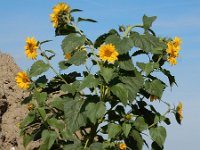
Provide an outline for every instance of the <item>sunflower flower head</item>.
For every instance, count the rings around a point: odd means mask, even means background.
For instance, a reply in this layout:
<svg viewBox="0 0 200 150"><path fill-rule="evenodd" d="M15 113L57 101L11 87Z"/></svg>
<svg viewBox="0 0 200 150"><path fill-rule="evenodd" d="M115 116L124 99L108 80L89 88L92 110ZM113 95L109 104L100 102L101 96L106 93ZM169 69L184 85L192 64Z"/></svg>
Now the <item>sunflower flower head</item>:
<svg viewBox="0 0 200 150"><path fill-rule="evenodd" d="M126 114L125 119L130 120L133 118L133 114Z"/></svg>
<svg viewBox="0 0 200 150"><path fill-rule="evenodd" d="M149 97L151 102L152 102L158 99L158 97L154 95L150 95L150 97Z"/></svg>
<svg viewBox="0 0 200 150"><path fill-rule="evenodd" d="M35 39L34 37L27 37L26 40L26 44L24 48L25 49L25 53L29 59L33 59L32 60L36 59L37 55L38 55L37 51L38 47L38 43Z"/></svg>
<svg viewBox="0 0 200 150"><path fill-rule="evenodd" d="M177 64L177 60L176 60L179 55L179 52L181 48L180 45L182 42L180 38L179 37L175 37L173 41L169 41L167 44L167 48L166 51L168 55L168 60L167 58L168 62L172 65L176 65Z"/></svg>
<svg viewBox="0 0 200 150"><path fill-rule="evenodd" d="M181 47L175 47L173 43L174 42L169 42L168 41L167 46L168 47L166 51L171 57L178 57L178 54L180 49L179 48Z"/></svg>
<svg viewBox="0 0 200 150"><path fill-rule="evenodd" d="M181 124L181 122L183 118L183 107L182 109L183 105L182 107L182 102L179 102L179 103L176 109L176 118L179 124Z"/></svg>
<svg viewBox="0 0 200 150"><path fill-rule="evenodd" d="M176 65L177 63L176 57L169 56L167 60L168 60L168 62L172 65Z"/></svg>
<svg viewBox="0 0 200 150"><path fill-rule="evenodd" d="M69 13L70 7L71 6L69 6L65 3L59 3L53 7L53 12L54 13L50 14L51 21L53 25L54 28L57 28L59 24L59 18L61 14L65 14L64 15L68 13Z"/></svg>
<svg viewBox="0 0 200 150"><path fill-rule="evenodd" d="M69 60L71 58L71 54L70 53L66 53L65 55L65 59Z"/></svg>
<svg viewBox="0 0 200 150"><path fill-rule="evenodd" d="M175 47L181 46L179 45L182 44L181 38L176 36L173 41Z"/></svg>
<svg viewBox="0 0 200 150"><path fill-rule="evenodd" d="M27 109L30 111L33 110L34 106L32 103L30 103L27 105Z"/></svg>
<svg viewBox="0 0 200 150"><path fill-rule="evenodd" d="M100 46L99 51L99 56L102 61L107 61L111 63L115 63L113 62L118 59L118 55L119 55L115 48L115 46L111 44L108 44Z"/></svg>
<svg viewBox="0 0 200 150"><path fill-rule="evenodd" d="M18 73L15 79L16 79L16 82L19 87L23 89L28 89L30 86L30 80L26 72L18 72Z"/></svg>
<svg viewBox="0 0 200 150"><path fill-rule="evenodd" d="M120 143L119 145L119 149L122 150L126 150L127 147L125 143Z"/></svg>

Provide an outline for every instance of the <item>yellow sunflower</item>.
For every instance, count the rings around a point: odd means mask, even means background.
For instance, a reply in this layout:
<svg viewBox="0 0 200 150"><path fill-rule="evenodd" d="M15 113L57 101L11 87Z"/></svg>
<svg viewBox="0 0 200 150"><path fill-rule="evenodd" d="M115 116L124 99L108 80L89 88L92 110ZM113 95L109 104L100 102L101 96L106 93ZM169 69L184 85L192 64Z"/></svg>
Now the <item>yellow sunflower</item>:
<svg viewBox="0 0 200 150"><path fill-rule="evenodd" d="M30 111L33 110L34 106L32 103L30 103L27 105L27 109Z"/></svg>
<svg viewBox="0 0 200 150"><path fill-rule="evenodd" d="M182 44L181 38L180 38L176 36L173 41L175 47L179 47L180 45L181 44Z"/></svg>
<svg viewBox="0 0 200 150"><path fill-rule="evenodd" d="M176 65L177 63L176 57L169 56L167 60L168 60L168 62L172 65Z"/></svg>
<svg viewBox="0 0 200 150"><path fill-rule="evenodd" d="M130 120L133 118L133 114L127 114L125 117L125 119Z"/></svg>
<svg viewBox="0 0 200 150"><path fill-rule="evenodd" d="M30 83L31 83L29 78L26 72L18 72L18 73L15 79L16 79L16 82L19 87L23 89L28 89L30 87Z"/></svg>
<svg viewBox="0 0 200 150"><path fill-rule="evenodd" d="M180 38L179 37L175 37L173 41L169 41L167 44L167 48L166 51L168 55L168 59L167 59L170 64L172 65L176 65L177 63L177 62L176 58L178 57L180 49L181 49L180 45L182 42Z"/></svg>
<svg viewBox="0 0 200 150"><path fill-rule="evenodd" d="M120 143L119 145L119 149L121 150L125 150L127 147L125 143Z"/></svg>
<svg viewBox="0 0 200 150"><path fill-rule="evenodd" d="M178 57L178 54L180 49L179 45L178 47L175 47L173 42L168 42L167 45L167 50L166 51L170 56L174 57Z"/></svg>
<svg viewBox="0 0 200 150"><path fill-rule="evenodd" d="M25 50L25 54L26 54L28 58L33 60L36 59L37 55L38 55L37 51L38 47L38 43L33 36L32 38L28 37L27 37L26 40L26 44L24 48Z"/></svg>
<svg viewBox="0 0 200 150"><path fill-rule="evenodd" d="M115 63L113 62L118 59L118 55L119 55L115 48L115 46L111 44L108 44L100 46L99 51L99 56L102 61L107 61L111 63Z"/></svg>
<svg viewBox="0 0 200 150"><path fill-rule="evenodd" d="M62 13L68 13L70 9L70 7L65 3L58 3L58 5L55 5L53 8L53 12L54 13L50 14L51 22L53 23L53 27L56 28L58 27L59 21L59 15Z"/></svg>
<svg viewBox="0 0 200 150"><path fill-rule="evenodd" d="M69 60L71 58L71 54L70 53L66 53L65 55L65 59Z"/></svg>
<svg viewBox="0 0 200 150"><path fill-rule="evenodd" d="M182 103L183 102L179 102L179 103L176 109L176 114L178 122L181 123L181 122L183 118L183 113L182 106L183 108Z"/></svg>
<svg viewBox="0 0 200 150"><path fill-rule="evenodd" d="M150 101L152 102L158 99L158 97L154 95L150 95Z"/></svg>

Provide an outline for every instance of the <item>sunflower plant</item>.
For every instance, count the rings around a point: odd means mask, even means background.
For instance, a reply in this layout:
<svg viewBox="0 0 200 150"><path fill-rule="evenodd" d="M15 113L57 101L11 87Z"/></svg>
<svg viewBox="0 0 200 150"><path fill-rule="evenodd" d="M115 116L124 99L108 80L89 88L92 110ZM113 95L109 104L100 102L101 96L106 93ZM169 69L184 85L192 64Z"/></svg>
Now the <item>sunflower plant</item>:
<svg viewBox="0 0 200 150"><path fill-rule="evenodd" d="M120 26L119 29L113 29L101 35L94 41L90 40L78 26L82 22L96 22L96 20L78 17L74 19L73 14L83 10L76 9L72 9L65 3L59 3L53 7L53 11L50 18L54 28L56 36L64 36L61 45L63 56L58 64L59 68L52 65L51 62L56 54L53 50L47 50L42 48L44 44L48 44L49 40L45 41L39 41L34 37L29 37L26 39L25 52L28 58L35 61L28 71L24 72L19 72L16 78L16 82L20 88L28 90L30 95L23 100L21 104L27 104L28 114L20 124L22 138L25 147L31 142L36 140L40 141L39 150L62 150L126 150L141 150L145 145L150 148L157 150L163 149L167 133L165 127L170 124L169 114L172 112L180 125L183 117L182 112L182 103L180 102L177 107L171 105L163 100L162 96L167 86L172 86L176 83L175 78L166 68L168 63L172 65L176 65L180 49L181 40L178 36L173 39L158 37L152 29L152 25L156 18L155 16L150 17L143 15L142 24L136 25ZM159 112L153 103L166 106L166 112ZM52 78L48 79L45 73L50 70L56 75ZM138 28L143 29L143 32L138 32ZM163 80L166 76L168 81Z"/></svg>

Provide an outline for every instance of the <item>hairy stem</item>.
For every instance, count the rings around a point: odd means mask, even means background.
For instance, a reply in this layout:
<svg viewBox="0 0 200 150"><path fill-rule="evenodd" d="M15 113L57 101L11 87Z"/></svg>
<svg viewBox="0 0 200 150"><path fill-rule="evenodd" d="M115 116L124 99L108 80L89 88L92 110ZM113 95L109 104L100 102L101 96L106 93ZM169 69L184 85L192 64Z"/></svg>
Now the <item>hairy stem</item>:
<svg viewBox="0 0 200 150"><path fill-rule="evenodd" d="M94 46L90 44L89 40L86 38L86 41L92 51L92 52L94 56L94 58L100 69L101 67L101 66L98 60L98 58L96 54L95 55L95 50ZM77 24L72 24L72 25L81 36L85 36L82 32L76 25Z"/></svg>
<svg viewBox="0 0 200 150"><path fill-rule="evenodd" d="M52 70L64 83L68 84L64 78L54 69L49 60L46 54L41 48L40 46L39 49L40 50L42 54L49 66Z"/></svg>
<svg viewBox="0 0 200 150"><path fill-rule="evenodd" d="M143 25L135 25L133 26L128 26L124 34L124 37L127 37L129 33L130 33L132 29L137 27L141 28L145 28L144 27ZM153 36L156 36L155 32L153 30L149 29L147 30L151 32Z"/></svg>

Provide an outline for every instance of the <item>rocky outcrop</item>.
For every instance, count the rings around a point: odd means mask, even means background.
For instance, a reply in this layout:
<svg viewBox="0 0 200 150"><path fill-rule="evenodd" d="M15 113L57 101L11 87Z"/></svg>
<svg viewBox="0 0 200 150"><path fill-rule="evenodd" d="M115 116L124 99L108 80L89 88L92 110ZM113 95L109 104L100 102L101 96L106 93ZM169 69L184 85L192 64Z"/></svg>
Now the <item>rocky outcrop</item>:
<svg viewBox="0 0 200 150"><path fill-rule="evenodd" d="M20 130L18 124L22 121L25 116L27 112L26 106L21 105L21 102L23 98L27 95L23 90L19 89L15 82L15 77L20 70L20 69L16 64L11 56L4 54L0 52L0 150L8 150L12 149L19 150L23 150L24 148L22 143L22 139L19 134Z"/></svg>

